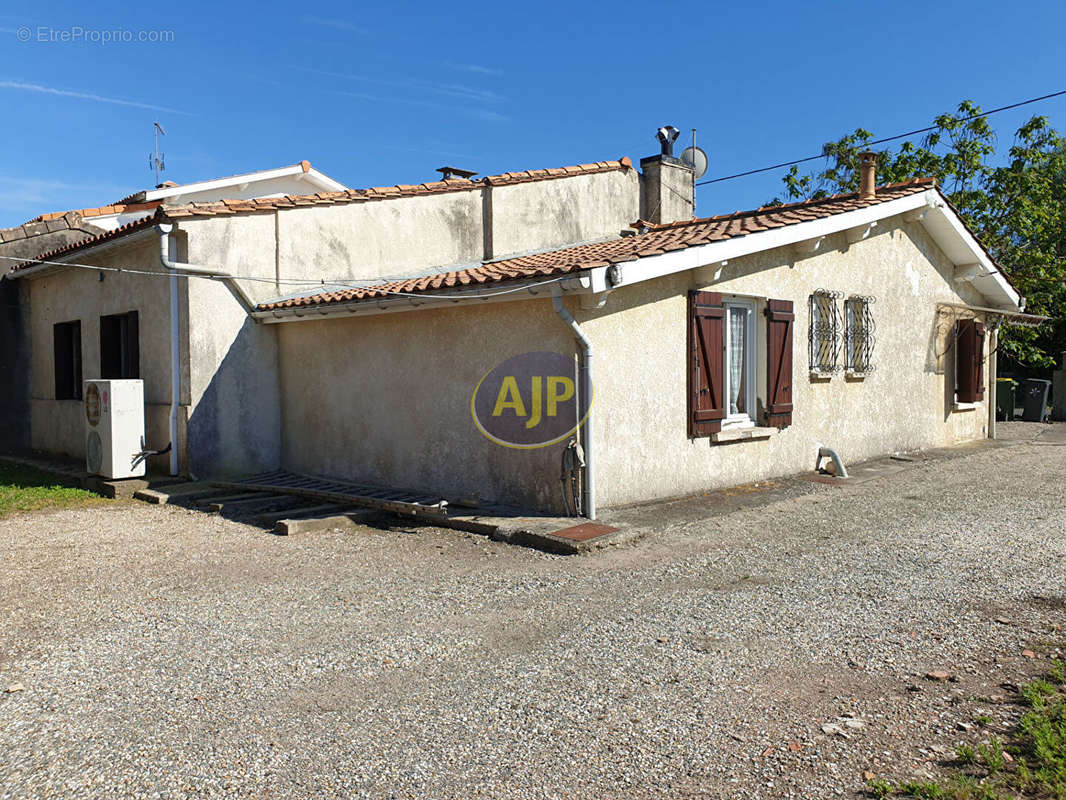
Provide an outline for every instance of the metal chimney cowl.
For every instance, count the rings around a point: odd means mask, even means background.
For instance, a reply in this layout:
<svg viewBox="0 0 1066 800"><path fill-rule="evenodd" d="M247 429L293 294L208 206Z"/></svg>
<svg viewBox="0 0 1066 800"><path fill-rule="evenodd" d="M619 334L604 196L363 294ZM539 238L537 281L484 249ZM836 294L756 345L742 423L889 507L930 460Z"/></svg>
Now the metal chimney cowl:
<svg viewBox="0 0 1066 800"><path fill-rule="evenodd" d="M680 133L679 129L671 125L666 125L658 129L656 136L660 143L661 149L661 155L673 158L673 146Z"/></svg>

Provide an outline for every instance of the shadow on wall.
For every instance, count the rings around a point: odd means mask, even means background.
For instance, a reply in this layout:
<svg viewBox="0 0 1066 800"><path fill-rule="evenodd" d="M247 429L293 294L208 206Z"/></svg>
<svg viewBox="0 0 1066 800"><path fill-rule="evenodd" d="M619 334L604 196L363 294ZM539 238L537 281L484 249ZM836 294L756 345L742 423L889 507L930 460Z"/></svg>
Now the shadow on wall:
<svg viewBox="0 0 1066 800"><path fill-rule="evenodd" d="M30 402L29 398L30 364L29 352L30 340L28 331L29 319L29 305L20 302L20 288L18 283L3 280L0 284L0 373L3 377L3 385L0 394L0 452L19 453L30 451Z"/></svg>
<svg viewBox="0 0 1066 800"><path fill-rule="evenodd" d="M276 470L280 464L281 424L276 339L274 331L247 318L188 419L188 471L199 478L231 476Z"/></svg>

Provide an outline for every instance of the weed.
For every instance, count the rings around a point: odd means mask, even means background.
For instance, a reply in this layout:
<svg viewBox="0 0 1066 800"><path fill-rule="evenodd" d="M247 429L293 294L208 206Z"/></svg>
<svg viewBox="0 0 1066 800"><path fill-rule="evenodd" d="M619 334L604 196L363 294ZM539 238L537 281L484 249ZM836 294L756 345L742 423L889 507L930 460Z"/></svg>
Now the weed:
<svg viewBox="0 0 1066 800"><path fill-rule="evenodd" d="M923 800L938 800L949 797L939 783L930 781L928 782L908 782L903 784L900 788L901 792L906 796L920 798Z"/></svg>
<svg viewBox="0 0 1066 800"><path fill-rule="evenodd" d="M1021 694L1026 703L1033 708L1039 708L1043 707L1045 700L1055 694L1057 690L1053 684L1043 679L1036 679L1031 682L1022 688Z"/></svg>
<svg viewBox="0 0 1066 800"><path fill-rule="evenodd" d="M1001 741L995 736L991 736L988 743L977 746L977 752L980 762L984 764L991 776L1003 769L1007 763L1003 753L1003 749Z"/></svg>
<svg viewBox="0 0 1066 800"><path fill-rule="evenodd" d="M1034 679L1019 690L1019 698L1029 707L1010 736L1008 747L998 736L991 736L987 743L975 747L963 744L956 749L958 767L940 781L916 781L895 785L884 781L872 782L870 786L872 797L885 798L893 795L934 800L1066 800L1066 688L1066 662L1053 662L1046 677ZM974 719L981 725L991 724L994 720L981 714Z"/></svg>

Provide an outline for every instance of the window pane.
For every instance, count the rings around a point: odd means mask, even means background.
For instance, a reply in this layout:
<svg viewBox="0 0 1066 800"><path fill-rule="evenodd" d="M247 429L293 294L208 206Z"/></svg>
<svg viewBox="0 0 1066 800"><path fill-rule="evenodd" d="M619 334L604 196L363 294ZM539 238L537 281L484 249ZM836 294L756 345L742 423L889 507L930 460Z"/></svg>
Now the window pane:
<svg viewBox="0 0 1066 800"><path fill-rule="evenodd" d="M747 404L747 382L749 378L746 374L746 366L748 362L748 320L749 310L744 308L730 307L728 311L729 335L728 367L729 371L730 402L729 413L733 415L750 413Z"/></svg>

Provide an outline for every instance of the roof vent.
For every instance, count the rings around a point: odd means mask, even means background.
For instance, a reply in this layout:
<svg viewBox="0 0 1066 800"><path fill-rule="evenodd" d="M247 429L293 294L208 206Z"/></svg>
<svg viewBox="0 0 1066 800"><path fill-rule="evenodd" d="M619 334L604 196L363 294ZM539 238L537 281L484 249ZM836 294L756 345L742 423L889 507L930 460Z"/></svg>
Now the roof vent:
<svg viewBox="0 0 1066 800"><path fill-rule="evenodd" d="M656 136L660 143L661 147L661 155L673 158L673 145L680 133L679 129L671 125L667 125L658 129Z"/></svg>
<svg viewBox="0 0 1066 800"><path fill-rule="evenodd" d="M479 173L450 166L443 166L435 170L442 174L442 180L469 180Z"/></svg>

